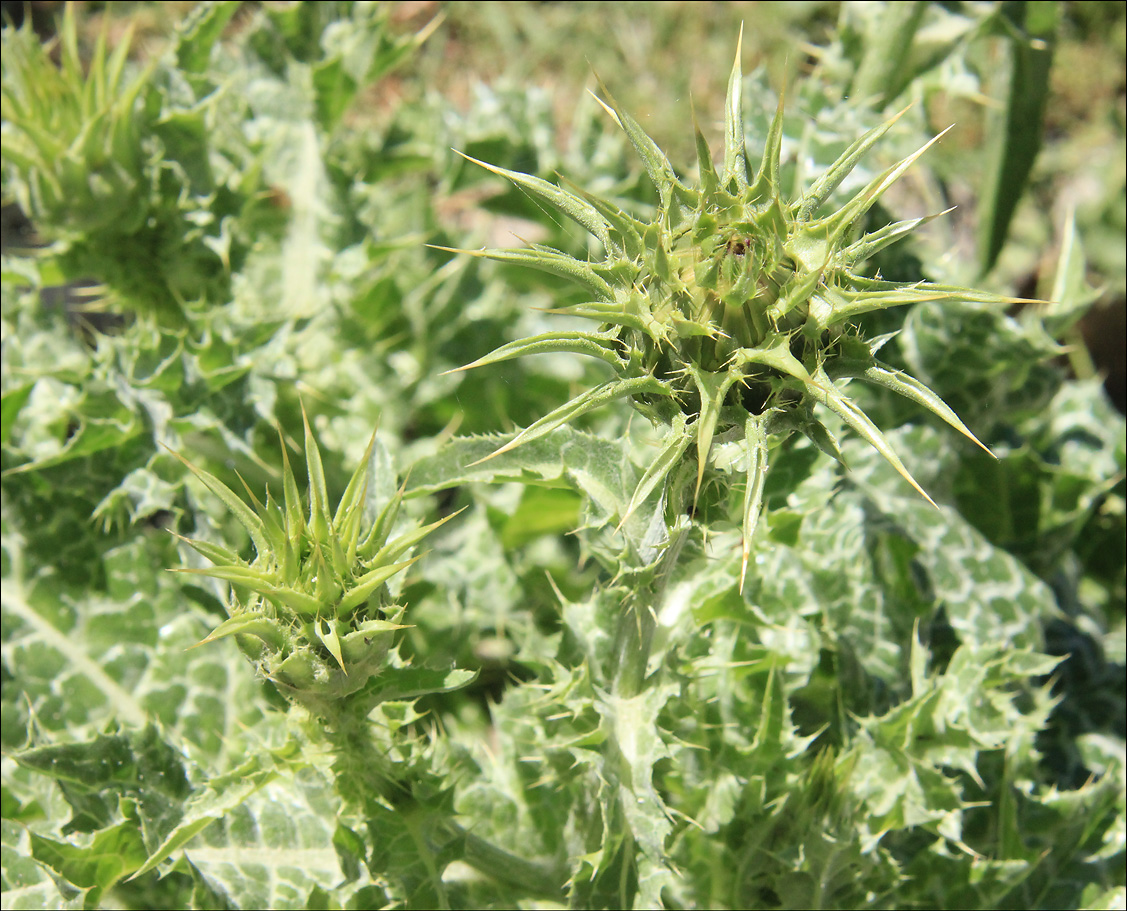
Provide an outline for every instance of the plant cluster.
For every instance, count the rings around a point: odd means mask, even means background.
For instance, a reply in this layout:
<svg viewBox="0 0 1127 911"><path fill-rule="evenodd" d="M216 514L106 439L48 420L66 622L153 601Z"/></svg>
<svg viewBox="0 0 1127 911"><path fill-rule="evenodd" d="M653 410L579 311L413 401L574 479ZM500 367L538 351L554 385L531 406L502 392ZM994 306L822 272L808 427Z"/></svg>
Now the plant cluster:
<svg viewBox="0 0 1127 911"><path fill-rule="evenodd" d="M451 5L447 27L396 3L196 4L164 45L110 37L111 16L67 7L55 46L18 27L3 29L3 192L30 215L43 246L4 250L2 299L3 885L5 907L456 908L1114 907L1123 903L1127 818L1124 693L1125 422L1081 358L1077 322L1098 300L1085 250L1096 216L1078 211L1034 283L1013 280L1041 243L1020 214L1034 192L1053 41L1069 35L1058 5L846 4L835 26L815 9L816 66L781 99L741 59L774 53L769 31L749 30L719 99L696 99L703 126L676 134L662 109L642 127L602 84L572 110L563 144L551 94L518 83L475 87L459 106L436 90L467 36L492 33L507 48L535 21L510 4ZM995 158L935 140L934 110L985 94L1002 99ZM975 167L982 173L978 254L945 256L960 216L936 217ZM63 286L93 279L107 322ZM997 59L1027 93L996 85ZM655 29L681 15L671 3L652 14ZM632 74L596 63L614 86ZM695 176L673 164L696 148ZM504 249L506 231L533 239Z"/></svg>

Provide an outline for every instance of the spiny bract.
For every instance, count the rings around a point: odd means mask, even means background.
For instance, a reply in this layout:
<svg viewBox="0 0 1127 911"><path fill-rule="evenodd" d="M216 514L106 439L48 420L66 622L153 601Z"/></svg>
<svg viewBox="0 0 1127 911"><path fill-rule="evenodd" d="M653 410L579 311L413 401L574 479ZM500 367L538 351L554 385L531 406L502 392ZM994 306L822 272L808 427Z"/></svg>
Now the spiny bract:
<svg viewBox="0 0 1127 911"><path fill-rule="evenodd" d="M334 514L330 508L320 453L306 419L305 444L309 485L308 510L303 509L283 440L283 503L268 495L264 505L243 482L254 509L211 474L183 460L189 469L222 500L251 537L257 555L250 564L221 544L183 539L214 565L208 568L179 570L224 579L233 585L229 617L199 644L234 636L242 649L286 696L319 714L331 703L358 692L385 669L387 654L405 609L387 597L386 582L417 560L395 561L453 515L390 539L402 499L401 489L371 522L366 520L375 433Z"/></svg>
<svg viewBox="0 0 1127 911"><path fill-rule="evenodd" d="M600 84L604 107L626 133L660 195L657 214L648 224L581 190L477 162L566 214L600 241L605 252L603 261L583 261L548 247L460 252L539 268L574 281L590 295L589 301L558 310L600 323L599 332L555 331L506 344L462 370L534 353L566 351L598 358L612 367L616 378L578 396L525 429L495 454L513 449L611 400L625 398L656 423L670 427L661 449L640 482L627 515L662 483L668 488L692 443L696 450L695 503L714 439L721 434L746 441L747 483L743 513L744 573L767 466L767 434L800 430L838 459L837 443L811 410L816 403L827 407L878 450L915 489L928 499L874 423L847 395L838 381L857 378L880 384L924 406L972 440L979 442L939 396L915 379L878 361L874 353L886 339L863 339L851 323L864 312L938 299L999 302L1007 299L967 289L922 282L906 284L862 276L856 267L930 218L905 220L862 235L858 227L868 210L936 139L879 175L835 212L822 212L829 196L901 115L864 134L794 202L782 199L779 179L783 108L781 101L770 128L762 161L753 177L746 161L738 49L727 91L723 164L718 170L698 127L699 187L678 178L666 156Z"/></svg>

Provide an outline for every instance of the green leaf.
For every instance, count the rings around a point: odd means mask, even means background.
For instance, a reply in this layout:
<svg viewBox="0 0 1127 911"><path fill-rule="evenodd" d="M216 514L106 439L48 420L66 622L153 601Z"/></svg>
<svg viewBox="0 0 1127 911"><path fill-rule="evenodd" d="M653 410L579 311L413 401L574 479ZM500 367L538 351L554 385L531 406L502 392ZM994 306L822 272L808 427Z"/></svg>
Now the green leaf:
<svg viewBox="0 0 1127 911"><path fill-rule="evenodd" d="M835 238L843 238L858 221L880 198L930 147L941 139L952 127L948 127L926 143L918 150L887 169L875 178L862 190L836 212L818 222Z"/></svg>
<svg viewBox="0 0 1127 911"><path fill-rule="evenodd" d="M618 106L613 97L602 81L597 79L599 93L608 100L606 104L597 96L593 97L624 131L640 158L661 199L663 212L669 213L674 187L679 184L668 158L638 124Z"/></svg>
<svg viewBox="0 0 1127 911"><path fill-rule="evenodd" d="M694 112L694 134L698 159L699 178L703 195L708 198L714 195L719 186L719 177L716 173L708 143L696 121ZM745 164L745 180L746 178L746 162Z"/></svg>
<svg viewBox="0 0 1127 911"><path fill-rule="evenodd" d="M742 70L741 65L743 29L741 25L734 62L728 81L725 110L724 163L720 181L723 186L734 184L736 193L742 194L747 190L748 170L746 158L745 135L742 108ZM698 129L698 154L703 145L706 155L701 155L702 171L707 160L711 172L711 160L707 153L707 145L702 143Z"/></svg>
<svg viewBox="0 0 1127 911"><path fill-rule="evenodd" d="M434 249L512 264L532 267L571 281L605 300L614 300L612 288L586 264L566 254L544 247L534 245L528 249L514 249L474 251L435 246Z"/></svg>
<svg viewBox="0 0 1127 911"><path fill-rule="evenodd" d="M210 2L198 4L178 27L175 45L177 63L181 70L195 74L202 73L209 63L214 46L228 23L239 7L239 3L234 0L222 0L222 2Z"/></svg>
<svg viewBox="0 0 1127 911"><path fill-rule="evenodd" d="M1043 123L1050 89L1050 70L1060 15L1059 3L1049 2L1036 4L1016 4L1003 6L1000 11L1001 20L1006 24L1009 36L1009 83L1003 120L990 130L992 164L987 168L984 184L980 191L979 226L980 271L984 274L993 268L1002 250L1013 217L1040 148Z"/></svg>
<svg viewBox="0 0 1127 911"><path fill-rule="evenodd" d="M33 833L31 837L32 855L36 860L54 870L67 881L88 891L89 900L94 902L119 881L130 875L143 864L146 854L140 832L131 821L99 831L88 846L80 847L64 842L59 842Z"/></svg>
<svg viewBox="0 0 1127 911"><path fill-rule="evenodd" d="M353 561L358 546L360 530L368 494L372 462L376 440L376 434L374 430L367 447L338 504L333 521L334 541L345 541L347 552L346 558L349 563Z"/></svg>
<svg viewBox="0 0 1127 911"><path fill-rule="evenodd" d="M640 395L657 395L670 396L672 392L667 384L650 376L609 381L576 397L548 414L517 434L513 439L485 459L490 459L544 436L559 427L618 398Z"/></svg>
<svg viewBox="0 0 1127 911"><path fill-rule="evenodd" d="M398 536L382 548L372 560L373 563L380 564L395 560L409 549L417 544L438 528L464 511L466 506L432 523L417 528Z"/></svg>
<svg viewBox="0 0 1127 911"><path fill-rule="evenodd" d="M487 355L448 373L464 371L529 355L544 353L569 352L597 358L617 369L623 368L624 360L620 353L622 346L613 335L601 333L563 332L549 332L514 341L501 346Z"/></svg>
<svg viewBox="0 0 1127 911"><path fill-rule="evenodd" d="M750 364L760 364L771 367L787 375L806 383L813 382L809 372L790 350L786 340L782 340L768 347L738 349L732 356L731 363L738 368Z"/></svg>
<svg viewBox="0 0 1127 911"><path fill-rule="evenodd" d="M34 386L32 382L4 392L0 400L0 443L7 445L10 441L13 424L27 401Z"/></svg>
<svg viewBox="0 0 1127 911"><path fill-rule="evenodd" d="M326 625L320 617L314 621L314 627L317 637L329 652L343 672L347 675L347 669L341 651L341 643L336 628L335 622Z"/></svg>
<svg viewBox="0 0 1127 911"><path fill-rule="evenodd" d="M768 468L768 456L766 427L768 419L763 416L749 415L745 423L745 441L747 465L742 521L742 553L739 590L743 592L754 533L759 521L762 508L764 487Z"/></svg>
<svg viewBox="0 0 1127 911"><path fill-rule="evenodd" d="M385 679L381 681L381 699L385 701L398 701L409 700L424 695L456 691L467 686L477 679L478 672L465 669L452 669L442 670L417 667L399 667Z"/></svg>
<svg viewBox="0 0 1127 911"><path fill-rule="evenodd" d="M85 898L87 890L76 889L32 857L34 835L28 829L5 818L1 827L3 852L0 868L3 875L5 907L30 911L49 911L56 908L62 911L81 911L86 907Z"/></svg>
<svg viewBox="0 0 1127 911"><path fill-rule="evenodd" d="M912 233L919 227L954 210L950 209L928 216L896 222L878 230L864 235L837 255L837 260L848 270L874 256L882 250L896 243Z"/></svg>
<svg viewBox="0 0 1127 911"><path fill-rule="evenodd" d="M540 178L494 166L468 156L462 155L468 160L492 172L509 180L555 207L586 229L599 240L607 250L612 249L609 234L610 225L598 210L582 198Z"/></svg>
<svg viewBox="0 0 1127 911"><path fill-rule="evenodd" d="M971 440L989 454L994 455L963 423L939 396L922 383L910 376L876 361L870 364L857 363L841 359L834 362L832 377L862 377L867 380L890 389L929 410Z"/></svg>
<svg viewBox="0 0 1127 911"><path fill-rule="evenodd" d="M813 383L805 385L807 392L817 401L825 405L832 410L889 462L906 481L925 499L934 506L934 502L909 473L882 433L863 411L841 393L820 366L813 375Z"/></svg>
<svg viewBox="0 0 1127 911"><path fill-rule="evenodd" d="M84 846L71 851L59 845L54 856L59 863L76 863L85 870L81 878L71 880L86 887L105 886L140 866L146 846L156 844L179 821L182 804L190 790L181 755L163 739L154 724L122 735L101 735L88 742L43 746L21 752L15 757L21 766L57 780L74 813L65 831L102 832L111 844L134 857L104 864L103 852L118 850L95 841L88 855ZM106 832L120 826L123 813L130 818L127 825L110 835ZM52 850L50 845L43 845L43 851Z"/></svg>
<svg viewBox="0 0 1127 911"><path fill-rule="evenodd" d="M700 397L700 406L699 415L693 426L693 431L697 444L698 462L696 484L693 497L694 509L698 498L716 427L719 418L720 408L729 390L736 380L740 378L740 373L735 370L729 370L722 373L712 373L690 366L690 372Z"/></svg>
<svg viewBox="0 0 1127 911"><path fill-rule="evenodd" d="M329 543L332 517L329 505L326 481L319 448L310 428L307 416L303 406L302 411L305 438L304 444L309 484L309 511L308 526L313 542L325 545Z"/></svg>
<svg viewBox="0 0 1127 911"><path fill-rule="evenodd" d="M824 171L804 195L796 210L796 218L799 223L810 221L833 192L854 169L861 160L909 109L905 108L893 117L864 134L861 138L852 143L831 166Z"/></svg>
<svg viewBox="0 0 1127 911"><path fill-rule="evenodd" d="M609 441L564 425L534 441L491 458L504 437L478 437L455 439L436 454L415 464L408 482L407 492L410 497L434 492L467 483L512 480L549 486L568 486L580 492L598 511L587 520L594 525L602 525L624 515L638 486L638 473L630 459L625 441ZM641 507L637 505L622 530L637 553L651 554L660 541L651 540L660 504L651 498Z"/></svg>
<svg viewBox="0 0 1127 911"><path fill-rule="evenodd" d="M280 427L276 427L283 464L282 474L283 480L283 510L285 518L285 525L291 547L296 548L306 526L304 515L294 473L288 457L288 449Z"/></svg>
<svg viewBox="0 0 1127 911"><path fill-rule="evenodd" d="M621 518L620 526L625 523L639 506L648 499L659 484L663 484L680 461L684 453L697 434L697 427L687 428L685 416L679 412L674 418L673 426L665 436L658 454L648 464Z"/></svg>
<svg viewBox="0 0 1127 911"><path fill-rule="evenodd" d="M410 560L378 567L363 575L356 580L353 586L345 594L336 607L337 616L343 619L367 600L372 593L394 575L412 564L419 558L415 557Z"/></svg>
<svg viewBox="0 0 1127 911"><path fill-rule="evenodd" d="M119 407L115 407L113 416L80 419L78 426L63 446L51 455L6 470L4 474L15 474L41 471L92 456L103 454L110 450L127 445L141 435L143 428L136 416Z"/></svg>
<svg viewBox="0 0 1127 911"><path fill-rule="evenodd" d="M277 586L266 588L258 590L270 599L285 605L304 617L314 618L330 607L331 603L303 592Z"/></svg>
<svg viewBox="0 0 1127 911"><path fill-rule="evenodd" d="M251 538L256 550L256 559L268 559L271 554L268 537L261 519L229 488L208 472L196 467L182 456L174 452L175 456L218 497L247 531Z"/></svg>
<svg viewBox="0 0 1127 911"><path fill-rule="evenodd" d="M909 81L907 70L914 39L923 22L928 4L919 0L883 6L870 21L865 37L864 53L852 81L851 93L879 108L894 99Z"/></svg>
<svg viewBox="0 0 1127 911"><path fill-rule="evenodd" d="M276 621L260 615L246 613L235 615L222 623L197 645L203 645L212 641L235 635L252 635L259 638L274 650L281 650L287 643L287 639Z"/></svg>
<svg viewBox="0 0 1127 911"><path fill-rule="evenodd" d="M327 783L311 775L301 779L284 779L269 784L226 814L222 821L203 829L193 842L186 845L176 867L191 865L210 894L224 897L230 908L305 908L324 906L306 904L317 888L347 902L348 887L343 885L341 866L332 838L340 803L328 791ZM296 855L300 855L300 863L293 862Z"/></svg>
<svg viewBox="0 0 1127 911"><path fill-rule="evenodd" d="M275 778L278 773L272 756L252 756L230 773L212 779L205 788L194 793L184 806L182 818L160 843L154 846L144 864L130 877L134 879L154 869L162 862L187 844L214 821L223 817L240 805Z"/></svg>
<svg viewBox="0 0 1127 911"><path fill-rule="evenodd" d="M201 541L185 538L176 534L177 539L182 541L214 564L220 566L224 565L233 566L240 566L242 562L236 553L222 545L211 542Z"/></svg>
<svg viewBox="0 0 1127 911"><path fill-rule="evenodd" d="M514 550L544 535L557 535L573 531L579 525L583 498L574 491L560 489L529 486L522 492L520 504L506 520L500 534L500 540L505 549Z"/></svg>
<svg viewBox="0 0 1127 911"><path fill-rule="evenodd" d="M258 592L263 593L274 590L276 586L276 580L274 571L267 571L257 570L249 566L237 565L225 565L202 568L175 568L176 572L206 576L222 579L236 585L244 586Z"/></svg>
<svg viewBox="0 0 1127 911"><path fill-rule="evenodd" d="M390 534L397 520L402 502L403 487L399 489L384 505L378 514L367 536L358 549L358 554L363 562L370 562L378 551L383 549Z"/></svg>
<svg viewBox="0 0 1127 911"><path fill-rule="evenodd" d="M529 442L517 451L510 449L494 458L486 458L498 450L498 444L514 436L487 436L454 438L436 454L415 464L407 481L406 496L418 496L473 482L494 482L507 479L519 479L563 483L569 467L580 464L579 454L586 452L590 457L587 461L601 464L608 467L621 459L621 450L615 443L564 425L537 440Z"/></svg>
<svg viewBox="0 0 1127 911"><path fill-rule="evenodd" d="M569 184L570 188L601 214L614 232L610 237L612 246L607 251L619 254L632 261L641 256L644 249L642 236L647 226L646 223L631 216L610 202Z"/></svg>
<svg viewBox="0 0 1127 911"><path fill-rule="evenodd" d="M1087 261L1075 221L1075 213L1071 213L1066 221L1048 301L1039 308L1047 331L1058 340L1066 335L1100 297L1100 292L1089 287L1087 281ZM1078 370L1078 376L1085 377L1092 368L1086 365ZM1078 366L1076 357L1071 352L1075 370Z"/></svg>
<svg viewBox="0 0 1127 911"><path fill-rule="evenodd" d="M609 787L603 797L605 817L614 818L612 811L617 810L639 850L637 893L632 906L641 908L660 907L662 888L673 882L674 876L665 847L665 841L673 829L669 811L653 784L654 766L669 755L658 725L658 713L672 694L672 687L652 687L631 699L605 694L596 699L595 707L607 739L602 773Z"/></svg>
<svg viewBox="0 0 1127 911"><path fill-rule="evenodd" d="M781 162L781 147L783 127L783 108L785 96L780 94L775 114L766 136L763 157L753 185L750 191L752 197L759 200L776 200L780 194L779 173Z"/></svg>

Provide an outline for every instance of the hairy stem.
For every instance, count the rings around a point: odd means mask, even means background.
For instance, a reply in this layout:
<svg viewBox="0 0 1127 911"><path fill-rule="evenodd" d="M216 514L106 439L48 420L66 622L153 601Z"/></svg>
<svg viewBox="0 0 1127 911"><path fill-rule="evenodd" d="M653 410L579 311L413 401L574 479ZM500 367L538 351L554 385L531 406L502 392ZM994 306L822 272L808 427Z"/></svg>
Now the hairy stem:
<svg viewBox="0 0 1127 911"><path fill-rule="evenodd" d="M619 620L615 643L615 671L612 687L614 693L623 698L630 698L639 694L644 688L646 670L650 654L656 618L649 603L642 604L638 598L622 612Z"/></svg>
<svg viewBox="0 0 1127 911"><path fill-rule="evenodd" d="M641 693L646 686L646 672L651 654L653 637L657 622L657 610L663 600L670 579L686 540L690 525L683 517L676 520L664 553L658 563L651 581L639 584L620 615L615 639L612 690L617 697L631 698ZM685 479L688 475L681 471L683 476L672 485L674 495L684 502L688 487Z"/></svg>

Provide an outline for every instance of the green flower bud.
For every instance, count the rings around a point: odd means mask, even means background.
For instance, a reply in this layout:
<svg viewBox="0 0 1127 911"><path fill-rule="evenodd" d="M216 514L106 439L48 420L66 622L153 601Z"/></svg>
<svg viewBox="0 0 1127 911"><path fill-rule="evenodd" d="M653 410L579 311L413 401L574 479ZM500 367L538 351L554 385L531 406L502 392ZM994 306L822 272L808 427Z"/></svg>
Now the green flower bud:
<svg viewBox="0 0 1127 911"><path fill-rule="evenodd" d="M531 354L562 350L597 358L612 366L617 376L536 421L493 455L518 447L614 399L626 399L650 419L669 428L664 446L644 475L622 521L661 483L671 489L685 459L696 459L694 505L716 436L744 441L748 473L743 523L745 571L767 463L765 433L805 432L824 450L837 454L837 445L815 416L815 404L829 409L873 446L922 495L928 499L875 424L854 404L838 381L855 378L882 385L922 405L976 443L982 445L940 397L919 382L881 363L874 355L880 343L859 336L855 317L869 311L943 299L1006 303L1009 299L977 291L922 282L904 284L865 277L855 267L929 219L912 219L857 236L866 212L932 143L884 171L836 211L823 211L832 193L899 117L895 117L858 139L798 198L785 199L779 177L783 120L781 103L769 130L762 160L754 174L747 163L741 107L739 49L728 85L723 163L717 168L698 128L699 186L678 179L667 157L600 84L604 109L623 128L658 192L659 208L650 222L639 220L608 201L528 175L477 162L570 217L597 238L606 254L602 260L580 260L545 246L491 251L454 251L537 268L568 279L587 291L588 301L558 310L599 324L598 332L553 332L509 343L461 370Z"/></svg>
<svg viewBox="0 0 1127 911"><path fill-rule="evenodd" d="M106 230L120 237L135 229L146 216L148 190L139 179L143 155L140 120L147 116L138 100L150 75L144 71L129 81L124 77L130 41L127 35L109 55L104 31L98 38L88 68L80 58L74 10L66 8L59 39L59 61L57 65L31 28L4 29L2 110L5 166L25 178L9 181L22 208L36 221L67 237L75 238Z"/></svg>
<svg viewBox="0 0 1127 911"><path fill-rule="evenodd" d="M256 554L249 564L224 546L183 539L214 565L208 568L179 570L224 579L233 586L229 615L201 644L232 636L261 673L289 698L319 713L328 705L360 691L383 672L404 608L392 601L386 583L415 561L397 559L452 516L388 540L402 499L401 489L375 518L365 518L375 438L374 434L335 511L330 511L319 449L306 420L305 441L309 483L308 506L302 505L283 441L283 502L267 497L264 504L247 488L250 507L217 478L183 460L189 469L225 503L252 538Z"/></svg>

